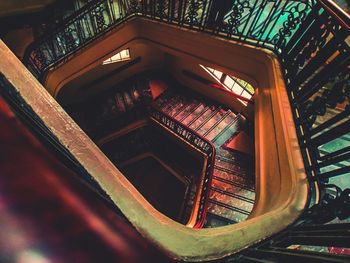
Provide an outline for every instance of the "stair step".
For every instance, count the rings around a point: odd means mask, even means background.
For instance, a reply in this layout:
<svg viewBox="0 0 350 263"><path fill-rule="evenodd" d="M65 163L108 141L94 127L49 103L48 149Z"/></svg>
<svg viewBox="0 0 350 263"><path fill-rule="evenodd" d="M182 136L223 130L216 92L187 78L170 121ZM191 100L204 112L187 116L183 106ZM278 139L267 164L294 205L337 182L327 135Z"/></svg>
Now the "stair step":
<svg viewBox="0 0 350 263"><path fill-rule="evenodd" d="M249 214L252 209L254 204L250 202L248 202L241 198L239 198L230 193L220 189L216 188L211 188L210 190L209 197L211 201L214 200L223 204L225 204L235 208L240 209L246 212L245 214Z"/></svg>
<svg viewBox="0 0 350 263"><path fill-rule="evenodd" d="M175 116L175 119L181 122L183 120L192 112L198 107L202 104L201 103L197 101L194 101L191 103L181 112Z"/></svg>
<svg viewBox="0 0 350 263"><path fill-rule="evenodd" d="M215 166L216 169L230 174L234 174L243 178L248 182L251 181L253 181L253 174L245 169L241 167L238 165L232 164L225 162L219 161L221 160L216 159Z"/></svg>
<svg viewBox="0 0 350 263"><path fill-rule="evenodd" d="M216 136L212 139L212 140L217 147L220 147L227 141L235 135L236 135L240 127L239 126L239 122L238 117L239 119L238 115L236 118L232 119L230 123Z"/></svg>
<svg viewBox="0 0 350 263"><path fill-rule="evenodd" d="M199 127L207 122L214 113L215 115L216 110L215 108L211 108L209 107L202 115L193 122L192 123L189 127L194 130L198 130Z"/></svg>
<svg viewBox="0 0 350 263"><path fill-rule="evenodd" d="M175 118L188 107L191 106L191 102L189 101L185 98L184 99L180 104L178 108L177 106L176 109L175 108L173 113L171 113L171 115L174 119Z"/></svg>
<svg viewBox="0 0 350 263"><path fill-rule="evenodd" d="M162 112L166 113L170 112L172 108L176 106L181 98L181 97L177 95L171 98L171 99L167 101L167 103L163 105L162 110Z"/></svg>
<svg viewBox="0 0 350 263"><path fill-rule="evenodd" d="M190 122L200 115L207 109L205 105L201 103L198 107L183 120L182 123L183 124L187 126Z"/></svg>
<svg viewBox="0 0 350 263"><path fill-rule="evenodd" d="M166 103L175 95L171 92L167 91L164 93L156 99L155 104L159 109L163 108L164 105L166 105Z"/></svg>
<svg viewBox="0 0 350 263"><path fill-rule="evenodd" d="M171 116L173 116L177 113L179 112L179 111L183 106L188 104L188 103L184 98L180 98L174 106L168 109L167 114Z"/></svg>
<svg viewBox="0 0 350 263"><path fill-rule="evenodd" d="M235 173L242 176L250 176L253 174L253 170L249 169L251 168L246 166L248 165L246 163L242 163L239 161L234 159L230 160L220 157L222 156L217 156L216 159L215 165L218 167L233 173Z"/></svg>
<svg viewBox="0 0 350 263"><path fill-rule="evenodd" d="M212 119L218 114L222 111L221 107L213 107L210 114L206 117L199 126L197 126L195 130L197 131L197 132L201 130L202 132L203 130L205 131L211 128L210 124L214 125L216 123L215 118L213 121ZM206 129L202 129L205 125Z"/></svg>
<svg viewBox="0 0 350 263"><path fill-rule="evenodd" d="M214 168L213 175L216 180L219 180L245 189L254 192L255 187L253 182L250 178L246 178L240 175L237 175L237 173L233 173L227 170L223 170L216 166Z"/></svg>
<svg viewBox="0 0 350 263"><path fill-rule="evenodd" d="M254 204L255 194L253 191L238 186L233 184L231 184L223 180L218 180L217 177L216 177L212 179L211 187L224 191L231 194L241 200Z"/></svg>
<svg viewBox="0 0 350 263"><path fill-rule="evenodd" d="M228 111L224 117L222 118L224 119L219 120L219 122L214 125L212 129L211 129L206 133L204 133L204 135L207 139L211 141L224 129L231 123L232 119L233 119L231 114L234 114L230 111Z"/></svg>
<svg viewBox="0 0 350 263"><path fill-rule="evenodd" d="M209 110L210 112L210 107L205 105L205 108L194 118L188 123L187 124L188 127L190 128L193 123L195 122L204 115L206 115Z"/></svg>
<svg viewBox="0 0 350 263"><path fill-rule="evenodd" d="M249 214L248 212L228 205L217 201L209 199L208 202L208 208L207 210L208 212L227 219L232 221L239 222L243 221L247 218Z"/></svg>
<svg viewBox="0 0 350 263"><path fill-rule="evenodd" d="M232 163L248 170L252 170L255 168L251 166L254 162L254 158L250 155L245 154L240 152L226 150L226 149L221 148L216 151L216 158L222 161Z"/></svg>
<svg viewBox="0 0 350 263"><path fill-rule="evenodd" d="M211 118L206 121L203 125L198 128L198 133L202 135L203 135L207 132L220 120L221 120L226 113L227 112L219 108L217 108L217 110Z"/></svg>

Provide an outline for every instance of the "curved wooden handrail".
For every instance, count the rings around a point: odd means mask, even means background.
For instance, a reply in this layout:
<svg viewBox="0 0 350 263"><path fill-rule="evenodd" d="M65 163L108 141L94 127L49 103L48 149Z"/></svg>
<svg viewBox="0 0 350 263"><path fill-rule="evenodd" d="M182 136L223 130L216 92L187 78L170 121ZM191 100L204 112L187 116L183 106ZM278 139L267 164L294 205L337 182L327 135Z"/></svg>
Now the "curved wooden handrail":
<svg viewBox="0 0 350 263"><path fill-rule="evenodd" d="M209 187L211 183L212 179L213 172L216 153L215 147L212 142L202 136L195 131L187 127L166 113L163 112L155 106L150 108L150 115L158 121L159 121L168 128L179 136L198 149L206 155L208 160L206 163L206 168L204 173L204 177L201 182L201 186L199 188L201 191L200 195L199 210L194 228L201 228L205 221L206 213L208 205L207 201L209 197ZM196 137L191 140L181 132L185 130ZM196 141L206 143L202 146L199 144L193 143ZM167 122L166 119L171 121L176 124L174 125L171 123ZM177 128L181 127L181 131ZM163 120L162 118L167 118Z"/></svg>

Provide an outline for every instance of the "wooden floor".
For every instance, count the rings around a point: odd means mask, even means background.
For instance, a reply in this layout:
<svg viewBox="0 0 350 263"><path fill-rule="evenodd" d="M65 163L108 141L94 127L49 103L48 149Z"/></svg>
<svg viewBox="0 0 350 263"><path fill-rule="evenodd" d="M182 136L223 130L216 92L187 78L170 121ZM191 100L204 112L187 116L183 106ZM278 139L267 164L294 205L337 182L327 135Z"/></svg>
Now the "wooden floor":
<svg viewBox="0 0 350 263"><path fill-rule="evenodd" d="M0 224L0 262L33 262L38 263L51 262L145 262L145 258L151 262L170 262L165 256L144 239L120 216L114 212L91 190L77 180L74 174L54 158L43 146L18 120L0 97Z"/></svg>

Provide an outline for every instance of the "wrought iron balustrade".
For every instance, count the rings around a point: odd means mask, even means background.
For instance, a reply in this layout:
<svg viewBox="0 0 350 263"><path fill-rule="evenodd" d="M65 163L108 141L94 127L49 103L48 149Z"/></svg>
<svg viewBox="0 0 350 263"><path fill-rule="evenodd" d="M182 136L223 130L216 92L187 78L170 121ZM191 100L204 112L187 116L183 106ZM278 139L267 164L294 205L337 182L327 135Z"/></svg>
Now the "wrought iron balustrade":
<svg viewBox="0 0 350 263"><path fill-rule="evenodd" d="M203 153L206 157L206 161L204 173L204 177L202 178L201 193L199 204L199 210L197 216L197 221L196 226L200 226L204 223L207 206L207 201L209 193L209 188L211 181L214 166L215 158L215 146L211 142L185 126L173 118L162 112L154 108L150 108L150 116L156 120L178 136Z"/></svg>
<svg viewBox="0 0 350 263"><path fill-rule="evenodd" d="M132 0L128 1L122 0L96 0L89 3L65 20L54 30L46 34L32 43L28 48L24 58L24 62L34 75L40 78L51 68L55 67L94 40L114 28L126 19L136 16L140 16L180 26L230 39L234 39L273 50L279 54L285 44L314 6L314 0L256 0L252 1L244 0L227 1L199 0ZM226 6L219 3L226 2Z"/></svg>
<svg viewBox="0 0 350 263"><path fill-rule="evenodd" d="M323 262L327 263L332 262L349 262L349 257L346 253L346 249L349 245L350 240L349 223L343 223L341 224L321 224L299 225L287 230L259 245L245 250L227 261L228 262L298 262L312 262L319 263Z"/></svg>
<svg viewBox="0 0 350 263"><path fill-rule="evenodd" d="M342 14L340 10L332 9L332 5L326 2L318 2L311 12L301 24L300 29L291 37L290 41L285 43L279 57L284 70L284 74L293 110L297 132L305 163L306 171L312 185L316 183L319 190L321 190L319 201L331 191L336 197L346 188L350 187L350 180L345 178L350 176L350 18L346 14ZM318 202L317 197L313 196L312 204ZM336 17L334 12L339 13Z"/></svg>
<svg viewBox="0 0 350 263"><path fill-rule="evenodd" d="M38 40L32 43L27 49L23 61L27 67L35 76L40 78L47 70L60 64L73 54L105 33L112 28L113 25L120 21L122 16L116 13L115 6L113 0L100 0L98 1L92 1L66 19L52 31L46 33Z"/></svg>

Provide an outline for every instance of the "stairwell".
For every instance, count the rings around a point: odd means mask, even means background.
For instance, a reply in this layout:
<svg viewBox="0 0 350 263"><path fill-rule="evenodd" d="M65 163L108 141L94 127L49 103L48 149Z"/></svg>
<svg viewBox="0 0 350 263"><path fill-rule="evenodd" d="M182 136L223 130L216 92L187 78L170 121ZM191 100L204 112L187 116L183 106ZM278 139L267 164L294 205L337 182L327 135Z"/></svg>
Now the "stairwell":
<svg viewBox="0 0 350 263"><path fill-rule="evenodd" d="M216 150L216 156L209 196L205 227L213 227L236 223L243 221L248 217L253 208L255 196L254 183L254 158L244 153L230 150L225 147L227 143L243 130L246 122L244 116L235 113L218 105L206 102L200 98L192 98L183 94L178 93L171 90L168 90L154 102L154 107L172 117L181 123L212 142L215 146Z"/></svg>

